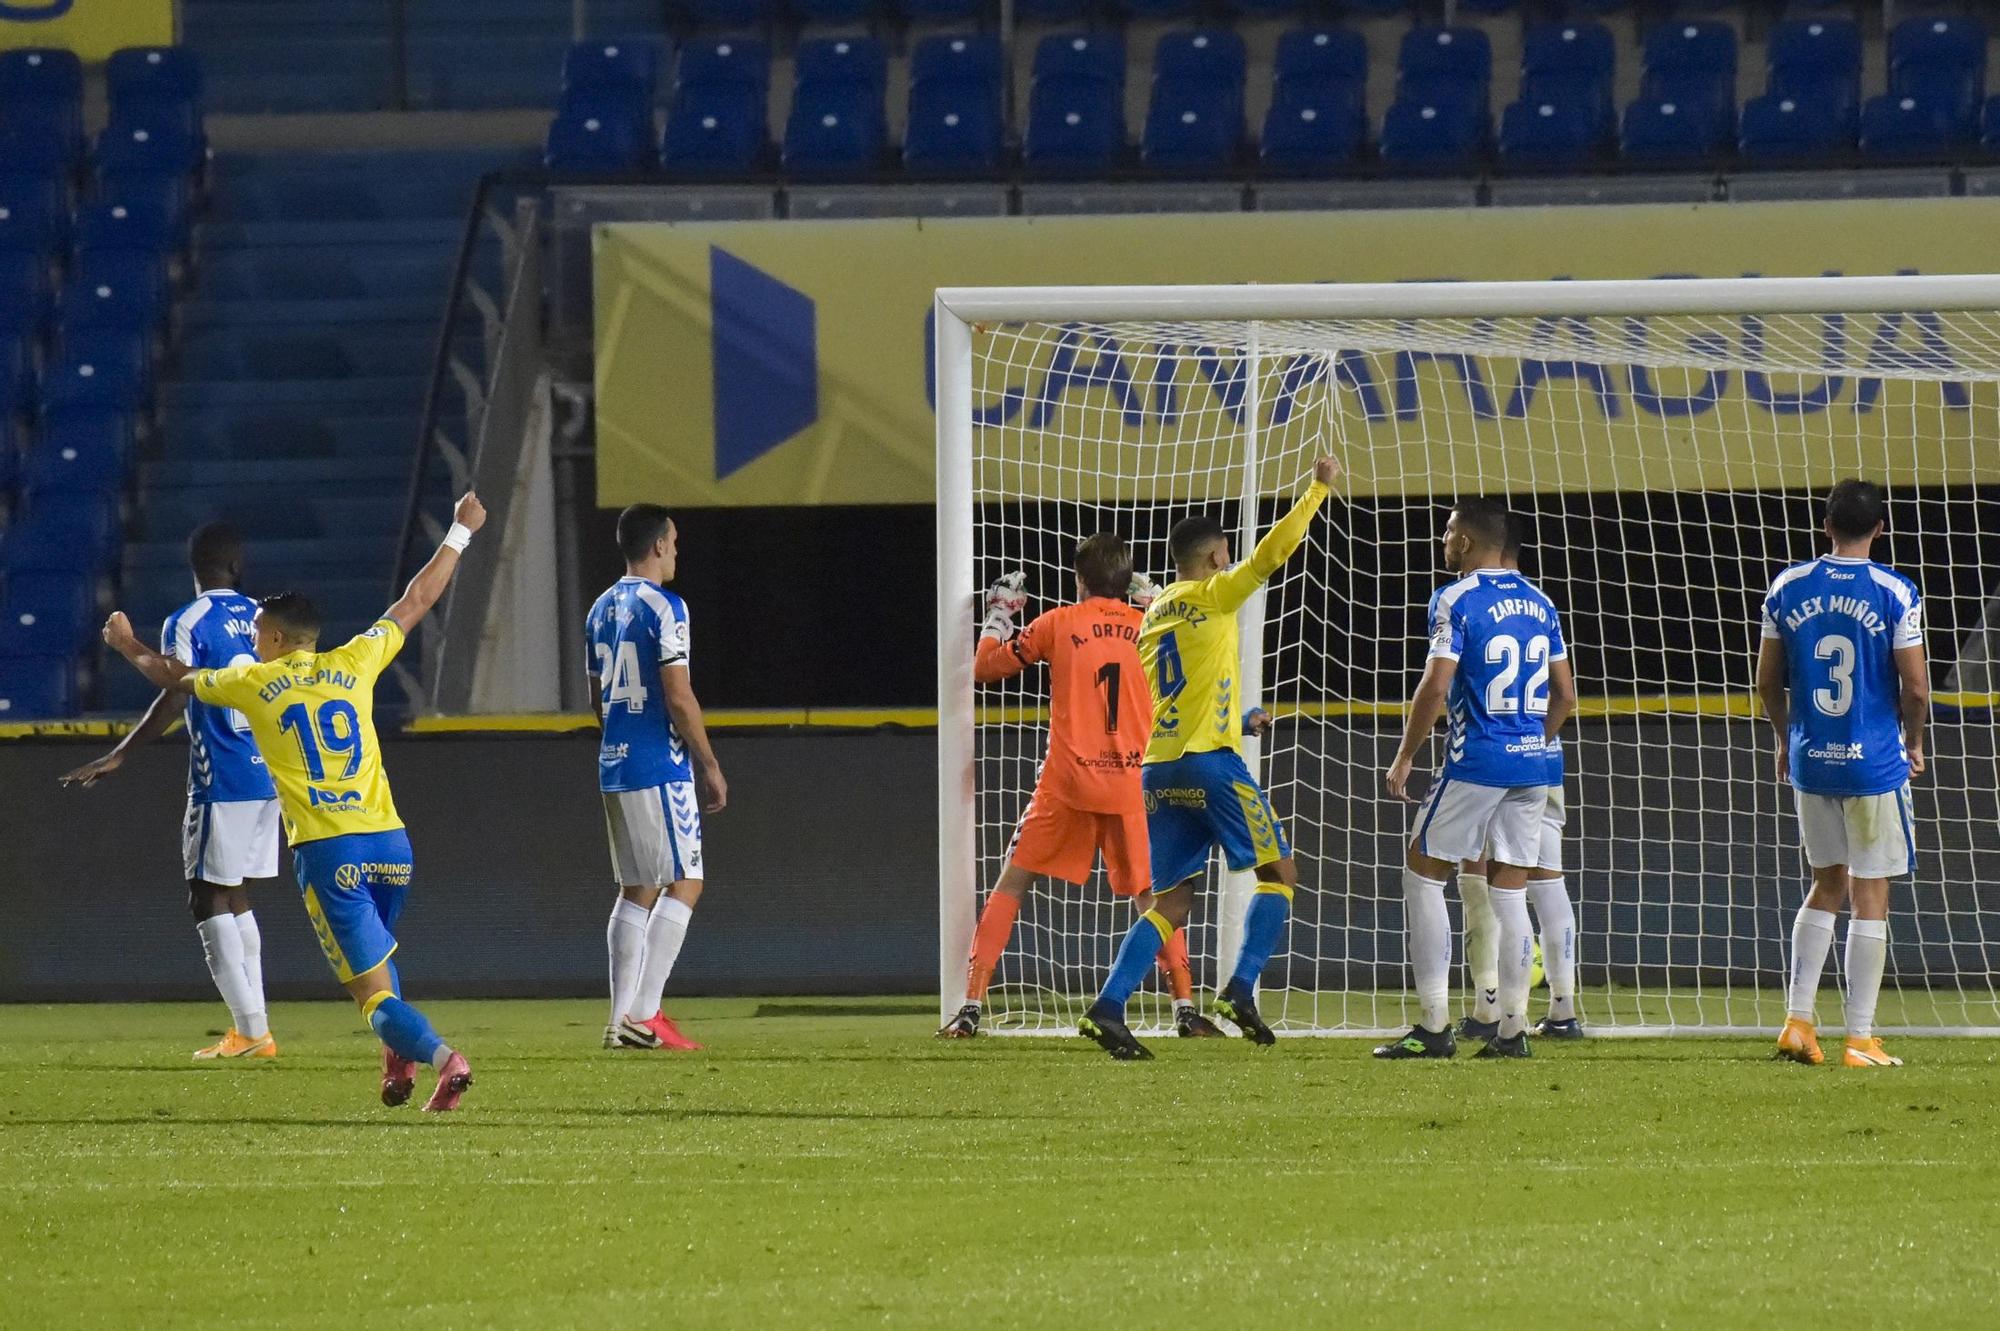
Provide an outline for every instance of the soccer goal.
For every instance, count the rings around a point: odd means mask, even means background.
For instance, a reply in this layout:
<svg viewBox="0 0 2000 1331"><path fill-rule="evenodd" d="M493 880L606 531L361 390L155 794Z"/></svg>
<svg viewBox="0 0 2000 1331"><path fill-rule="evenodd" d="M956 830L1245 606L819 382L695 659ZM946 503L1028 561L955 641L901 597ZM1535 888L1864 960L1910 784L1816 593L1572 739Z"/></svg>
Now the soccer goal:
<svg viewBox="0 0 2000 1331"><path fill-rule="evenodd" d="M1579 917L1579 1012L1597 1033L1772 1031L1782 1022L1790 922L1806 887L1789 790L1774 780L1769 739L1751 691L1760 599L1777 570L1820 553L1821 500L1836 478L1860 474L1889 487L1889 531L1875 552L1921 585L1935 692L1930 771L1917 779L1918 869L1892 889L1891 952L1877 1029L2000 1034L2000 806L1993 727L2000 560L2000 277L1908 277L1276 286L945 289L936 293L941 1013L957 1007L975 915L1000 866L1045 748L1045 676L975 690L971 675L977 590L1008 571L1026 572L1031 614L1072 598L1075 543L1102 528L1133 540L1141 570L1168 581L1167 529L1191 510L1219 515L1244 553L1323 451L1337 453L1347 473L1304 549L1242 613L1244 699L1278 718L1268 737L1245 745L1295 843L1302 878L1287 944L1265 975L1261 1006L1278 1030L1298 1034L1385 1033L1411 1024L1399 877L1410 807L1387 799L1381 781L1424 657L1424 605L1442 576L1437 537L1455 495L1505 494L1526 525L1523 567L1563 609L1583 702L1570 736L1565 867ZM1081 887L1038 886L987 999L989 1030L1071 1032L1132 916L1099 878ZM1234 954L1248 878L1212 869L1188 933L1198 986ZM1133 1004L1134 1027L1165 1025L1168 1006L1156 987ZM1837 963L1820 1000L1822 1021L1838 1025Z"/></svg>

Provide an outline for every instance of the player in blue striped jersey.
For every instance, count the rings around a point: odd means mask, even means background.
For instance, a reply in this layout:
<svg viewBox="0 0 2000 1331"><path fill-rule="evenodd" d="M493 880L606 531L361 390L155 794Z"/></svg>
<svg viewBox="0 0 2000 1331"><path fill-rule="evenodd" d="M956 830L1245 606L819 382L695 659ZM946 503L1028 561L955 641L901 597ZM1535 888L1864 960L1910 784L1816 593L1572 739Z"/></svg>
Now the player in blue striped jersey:
<svg viewBox="0 0 2000 1331"><path fill-rule="evenodd" d="M701 815L722 810L728 793L688 677L691 647L686 603L662 584L672 580L677 564L677 531L665 508L643 503L627 508L618 519L617 538L628 572L599 597L586 619L592 702L602 727L599 767L614 873L620 891L607 929L612 1008L603 1046L697 1050L659 1007L704 884Z"/></svg>
<svg viewBox="0 0 2000 1331"><path fill-rule="evenodd" d="M1499 1028L1480 1057L1527 1057L1526 1012L1533 943L1524 887L1528 871L1538 866L1549 787L1549 748L1575 707L1575 687L1558 614L1550 600L1523 575L1504 565L1512 527L1504 502L1476 496L1456 503L1442 537L1444 564L1461 577L1433 595L1427 619L1431 641L1424 676L1413 698L1401 744L1385 779L1390 794L1405 801L1417 751L1449 707L1450 724L1444 765L1418 810L1403 877L1411 955L1421 1019L1404 1038L1375 1049L1381 1058L1451 1057L1456 1050L1447 1010L1452 935L1444 898L1445 879L1464 861L1490 853L1488 897L1499 931Z"/></svg>
<svg viewBox="0 0 2000 1331"><path fill-rule="evenodd" d="M162 691L137 725L108 753L64 775L62 782L88 787L119 769L130 749L161 736L177 717L184 720L190 746L188 792L182 842L188 897L211 977L230 1011L232 1025L219 1042L194 1053L197 1059L276 1056L277 1046L269 1030L263 989L260 930L248 898L246 880L275 878L278 870L279 810L273 781L239 712L206 704L182 692ZM229 527L213 522L194 531L187 549L197 597L165 619L160 650L191 668L210 669L255 661L254 603L235 590L244 560L241 543Z"/></svg>
<svg viewBox="0 0 2000 1331"><path fill-rule="evenodd" d="M1872 1032L1888 945L1888 880L1911 872L1915 855L1914 819L1908 779L1925 771L1924 740L1929 697L1919 591L1910 579L1868 557L1884 528L1885 502L1879 485L1849 478L1830 491L1824 525L1831 553L1778 574L1764 601L1756 686L1775 735L1776 776L1793 787L1812 888L1794 921L1787 1021L1779 1037L1778 1056L1813 1065L1823 1061L1816 1034L1814 1004L1839 909L1851 907L1845 966L1847 985L1844 1066L1898 1066Z"/></svg>

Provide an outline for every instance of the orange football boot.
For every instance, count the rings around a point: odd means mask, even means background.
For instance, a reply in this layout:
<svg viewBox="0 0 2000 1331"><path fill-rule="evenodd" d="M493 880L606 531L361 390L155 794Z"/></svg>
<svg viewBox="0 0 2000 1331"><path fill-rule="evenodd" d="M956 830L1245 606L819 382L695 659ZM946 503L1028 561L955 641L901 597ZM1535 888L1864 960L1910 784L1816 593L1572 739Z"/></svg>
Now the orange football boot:
<svg viewBox="0 0 2000 1331"><path fill-rule="evenodd" d="M1809 1021L1789 1016L1778 1038L1775 1058L1784 1059L1811 1066L1820 1065L1825 1059L1818 1042L1814 1025Z"/></svg>

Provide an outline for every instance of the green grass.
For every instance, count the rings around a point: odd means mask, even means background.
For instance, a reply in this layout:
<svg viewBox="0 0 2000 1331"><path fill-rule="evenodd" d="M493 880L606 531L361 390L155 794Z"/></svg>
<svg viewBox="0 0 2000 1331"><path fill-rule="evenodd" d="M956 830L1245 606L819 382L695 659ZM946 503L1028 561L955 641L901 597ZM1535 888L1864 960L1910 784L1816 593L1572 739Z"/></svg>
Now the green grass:
<svg viewBox="0 0 2000 1331"><path fill-rule="evenodd" d="M265 1066L193 1066L185 1058L218 1014L214 1006L0 1007L0 1324L11 1328L374 1327L818 1327L1479 1328L1993 1326L1993 1255L2000 1236L2000 1045L1978 1040L1898 1040L1909 1067L1879 1074L1771 1065L1764 1041L1612 1041L1540 1049L1533 1063L1376 1064L1357 1041L1160 1043L1157 1062L1120 1066L1073 1040L931 1041L928 1004L713 1000L675 1007L709 1052L676 1056L601 1052L598 1003L436 1003L433 1016L472 1056L479 1079L462 1113L436 1120L375 1102L373 1045L340 1004L281 1005L274 1015L285 1056Z"/></svg>

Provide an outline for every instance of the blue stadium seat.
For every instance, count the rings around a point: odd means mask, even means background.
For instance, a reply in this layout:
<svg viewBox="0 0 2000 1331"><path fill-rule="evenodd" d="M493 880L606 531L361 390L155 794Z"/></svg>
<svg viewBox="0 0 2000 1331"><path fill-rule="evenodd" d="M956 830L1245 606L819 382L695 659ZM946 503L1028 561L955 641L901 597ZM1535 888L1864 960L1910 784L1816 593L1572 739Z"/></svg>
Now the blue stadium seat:
<svg viewBox="0 0 2000 1331"><path fill-rule="evenodd" d="M1434 80L1485 85L1490 83L1492 62L1490 41L1485 32L1477 28L1417 26L1408 31L1399 44L1398 74L1404 80Z"/></svg>
<svg viewBox="0 0 2000 1331"><path fill-rule="evenodd" d="M1274 79L1279 82L1365 81L1368 70L1368 49L1365 39L1358 33L1344 29L1308 28L1287 31L1280 36L1274 60Z"/></svg>
<svg viewBox="0 0 2000 1331"><path fill-rule="evenodd" d="M900 9L914 23L928 24L952 22L969 22L979 18L984 0L901 0Z"/></svg>
<svg viewBox="0 0 2000 1331"><path fill-rule="evenodd" d="M1602 139L1601 122L1595 106L1573 103L1519 101L1508 106L1503 115L1498 141L1498 157L1508 165L1547 167L1577 167L1587 162Z"/></svg>
<svg viewBox="0 0 2000 1331"><path fill-rule="evenodd" d="M1384 121L1385 157L1414 162L1405 154L1413 149L1425 164L1442 164L1463 151L1469 154L1484 146L1490 132L1491 47L1485 32L1470 28L1418 27L1407 32L1400 43L1396 105L1391 108L1397 126L1393 134ZM1440 127L1439 121L1452 121L1450 127ZM1397 141L1393 148L1385 147L1392 137Z"/></svg>
<svg viewBox="0 0 2000 1331"><path fill-rule="evenodd" d="M1260 142L1260 159L1266 172L1286 175L1327 173L1353 160L1365 135L1364 119L1348 92L1339 84L1321 88L1302 83L1280 85L1266 114Z"/></svg>
<svg viewBox="0 0 2000 1331"><path fill-rule="evenodd" d="M1600 142L1615 136L1616 110L1614 99L1615 49L1610 30L1596 21L1539 24L1528 29L1524 39L1520 102L1536 106L1546 103L1578 108L1588 117Z"/></svg>
<svg viewBox="0 0 2000 1331"><path fill-rule="evenodd" d="M17 444L10 431L15 418L24 414L34 399L36 389L34 343L32 336L22 331L0 328L0 433L4 433L4 445L10 449ZM10 467L5 474L10 478L16 474ZM0 483L0 489L12 488L6 483Z"/></svg>
<svg viewBox="0 0 2000 1331"><path fill-rule="evenodd" d="M1312 7L1306 0L1219 0L1222 8L1231 14L1253 19L1296 15Z"/></svg>
<svg viewBox="0 0 2000 1331"><path fill-rule="evenodd" d="M59 137L33 127L17 128L0 126L0 180L36 181L56 184L66 191L77 162L77 153Z"/></svg>
<svg viewBox="0 0 2000 1331"><path fill-rule="evenodd" d="M1990 152L2000 152L2000 95L1987 100L1982 109L1981 122L1981 144Z"/></svg>
<svg viewBox="0 0 2000 1331"><path fill-rule="evenodd" d="M603 124L615 124L621 138L627 133L644 144L653 137L652 102L649 94L637 88L605 86L587 86L564 89L557 104L557 118L578 122L594 119Z"/></svg>
<svg viewBox="0 0 2000 1331"><path fill-rule="evenodd" d="M132 423L129 414L93 406L45 409L40 423L39 444L73 447L85 452L109 452L129 462L133 451Z"/></svg>
<svg viewBox="0 0 2000 1331"><path fill-rule="evenodd" d="M39 335L45 328L52 308L49 257L44 252L0 250L0 329L16 334Z"/></svg>
<svg viewBox="0 0 2000 1331"><path fill-rule="evenodd" d="M873 0L788 0L788 8L793 17L805 24L828 26L859 23L867 20L874 7Z"/></svg>
<svg viewBox="0 0 2000 1331"><path fill-rule="evenodd" d="M127 458L113 440L78 435L59 440L45 439L29 450L23 473L26 486L34 496L61 493L117 494L123 491L127 478Z"/></svg>
<svg viewBox="0 0 2000 1331"><path fill-rule="evenodd" d="M19 658L0 658L0 720L20 721L63 718L74 714L76 707L73 663L64 657L23 657Z"/></svg>
<svg viewBox="0 0 2000 1331"><path fill-rule="evenodd" d="M23 572L8 577L0 597L4 619L14 631L29 630L49 644L47 655L73 654L88 636L95 607L91 581L81 574L61 572Z"/></svg>
<svg viewBox="0 0 2000 1331"><path fill-rule="evenodd" d="M1023 163L1033 172L1050 175L1074 175L1105 171L1117 165L1125 145L1122 86L1095 79L1038 79L1031 88L1027 130L1023 144Z"/></svg>
<svg viewBox="0 0 2000 1331"><path fill-rule="evenodd" d="M146 400L147 372L143 347L129 337L121 342L65 332L65 351L46 368L42 378L42 402L45 412L73 408L96 408L128 413Z"/></svg>
<svg viewBox="0 0 2000 1331"><path fill-rule="evenodd" d="M1001 90L997 77L949 77L933 73L917 79L911 86L904 149L904 164L910 171L923 174L967 175L997 170L1003 162L1004 142Z"/></svg>
<svg viewBox="0 0 2000 1331"><path fill-rule="evenodd" d="M657 87L660 47L654 39L618 38L579 42L571 47L565 58L563 72L563 90L567 92L583 89L615 89L639 92L650 105Z"/></svg>
<svg viewBox="0 0 2000 1331"><path fill-rule="evenodd" d="M1037 43L1032 71L1035 82L1080 80L1109 83L1123 90L1126 74L1125 49L1121 38L1102 32L1073 32L1045 36Z"/></svg>
<svg viewBox="0 0 2000 1331"><path fill-rule="evenodd" d="M1985 89L1987 30L1983 23L1971 17L1923 16L1906 19L1896 24L1889 36L1890 93L1917 100L1928 108L1941 104L1951 111L1954 135L1972 132Z"/></svg>
<svg viewBox="0 0 2000 1331"><path fill-rule="evenodd" d="M811 178L839 178L865 174L880 167L888 131L881 89L864 81L843 81L798 85L783 136L782 163L788 174Z"/></svg>
<svg viewBox="0 0 2000 1331"><path fill-rule="evenodd" d="M1712 20L1672 20L1653 27L1644 42L1644 76L1639 103L1674 104L1681 114L1697 107L1710 128L1717 131L1727 122L1733 126L1738 47L1735 30L1726 23Z"/></svg>
<svg viewBox="0 0 2000 1331"><path fill-rule="evenodd" d="M0 52L0 126L35 128L59 137L71 158L80 149L83 137L82 104L83 75L81 62L73 52L48 48L26 48Z"/></svg>
<svg viewBox="0 0 2000 1331"><path fill-rule="evenodd" d="M79 254L123 252L162 256L173 250L177 243L175 220L164 213L158 204L107 202L90 205L80 210L76 217L75 244Z"/></svg>
<svg viewBox="0 0 2000 1331"><path fill-rule="evenodd" d="M196 135L170 126L113 121L98 137L95 154L98 171L107 178L128 174L192 175L202 164L205 153Z"/></svg>
<svg viewBox="0 0 2000 1331"><path fill-rule="evenodd" d="M184 104L199 108L203 99L204 87L200 61L193 52L184 47L131 47L114 52L105 63L107 93L115 116L126 108L146 104Z"/></svg>
<svg viewBox="0 0 2000 1331"><path fill-rule="evenodd" d="M1187 88L1196 87L1231 90L1240 100L1245 82L1245 53L1242 38L1230 29L1213 28L1176 31L1162 35L1156 45L1153 66L1155 90L1164 82Z"/></svg>
<svg viewBox="0 0 2000 1331"><path fill-rule="evenodd" d="M1135 21L1161 21L1186 18L1194 14L1197 8L1197 0L1116 0L1116 8Z"/></svg>
<svg viewBox="0 0 2000 1331"><path fill-rule="evenodd" d="M935 82L986 83L999 86L1004 74L1003 54L997 36L983 33L964 33L926 37L916 42L911 53L910 76L912 86Z"/></svg>
<svg viewBox="0 0 2000 1331"><path fill-rule="evenodd" d="M649 138L629 116L601 117L568 110L551 121L545 144L545 164L554 171L615 173L637 171L647 164Z"/></svg>
<svg viewBox="0 0 2000 1331"><path fill-rule="evenodd" d="M1464 169L1471 166L1485 139L1486 110L1480 105L1475 113L1473 103L1400 97L1386 112L1381 132L1380 149L1383 162L1400 167L1430 169Z"/></svg>
<svg viewBox="0 0 2000 1331"><path fill-rule="evenodd" d="M1929 159L1947 157L1963 140L1963 124L1955 103L1890 92L1868 99L1861 110L1858 147L1865 157L1890 160Z"/></svg>
<svg viewBox="0 0 2000 1331"><path fill-rule="evenodd" d="M10 582L20 574L46 572L100 575L112 566L119 545L116 501L108 496L84 494L58 494L33 497L8 529L0 558Z"/></svg>
<svg viewBox="0 0 2000 1331"><path fill-rule="evenodd" d="M692 175L740 175L755 171L761 164L768 145L768 99L770 61L768 49L762 42L743 38L687 42L681 50L675 92L662 143L662 162L668 169Z"/></svg>
<svg viewBox="0 0 2000 1331"><path fill-rule="evenodd" d="M1274 63L1273 111L1283 103L1287 110L1275 118L1267 112L1266 128L1279 130L1281 157L1296 150L1310 158L1344 140L1350 119L1355 123L1357 134L1365 133L1368 54L1365 41L1355 32L1333 29L1298 29L1280 36ZM1344 108L1338 123L1322 120L1332 106Z"/></svg>
<svg viewBox="0 0 2000 1331"><path fill-rule="evenodd" d="M16 423L19 413L16 402L8 396L9 391L4 381L0 381L0 515L11 510L14 494L18 487L21 462L21 448L17 437L20 431ZM0 341L0 374L4 374L4 359L7 355L7 343Z"/></svg>
<svg viewBox="0 0 2000 1331"><path fill-rule="evenodd" d="M96 251L81 256L59 296L58 318L66 334L88 329L109 329L148 334L155 330L166 312L169 296L163 265L157 254L126 251Z"/></svg>
<svg viewBox="0 0 2000 1331"><path fill-rule="evenodd" d="M1805 116L1817 125L1822 108L1838 116L1850 138L1860 105L1861 44L1858 27L1851 21L1835 19L1790 20L1774 26L1767 40L1767 95L1795 104L1791 112L1778 112L1768 108L1759 112L1756 133L1760 138L1767 130L1783 136L1807 130L1798 108L1811 105Z"/></svg>
<svg viewBox="0 0 2000 1331"><path fill-rule="evenodd" d="M770 55L768 47L762 41L741 37L689 41L682 46L677 67L677 88L742 87L755 89L760 95L768 93L770 78Z"/></svg>
<svg viewBox="0 0 2000 1331"><path fill-rule="evenodd" d="M849 85L871 90L879 101L886 87L886 51L881 41L866 37L845 37L803 41L795 52L796 88Z"/></svg>
<svg viewBox="0 0 2000 1331"><path fill-rule="evenodd" d="M1146 167L1166 171L1219 171L1232 166L1241 150L1243 134L1243 106L1239 90L1197 86L1163 88L1157 82L1142 135L1141 158Z"/></svg>
<svg viewBox="0 0 2000 1331"><path fill-rule="evenodd" d="M781 0L675 0L675 7L696 25L709 28L752 29L774 24L782 15Z"/></svg>
<svg viewBox="0 0 2000 1331"><path fill-rule="evenodd" d="M1845 156L1854 150L1853 117L1836 99L1801 98L1769 93L1744 103L1740 119L1738 149L1744 159L1771 162L1802 163Z"/></svg>
<svg viewBox="0 0 2000 1331"><path fill-rule="evenodd" d="M46 253L63 248L67 242L70 217L64 188L59 182L0 175L0 228L0 251L19 250Z"/></svg>
<svg viewBox="0 0 2000 1331"><path fill-rule="evenodd" d="M1712 162L1735 138L1733 123L1717 119L1710 106L1642 98L1627 106L1621 133L1621 155L1629 161L1660 165L1697 165Z"/></svg>

